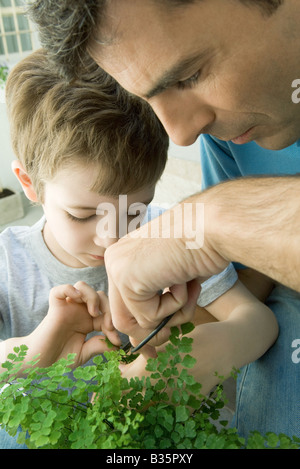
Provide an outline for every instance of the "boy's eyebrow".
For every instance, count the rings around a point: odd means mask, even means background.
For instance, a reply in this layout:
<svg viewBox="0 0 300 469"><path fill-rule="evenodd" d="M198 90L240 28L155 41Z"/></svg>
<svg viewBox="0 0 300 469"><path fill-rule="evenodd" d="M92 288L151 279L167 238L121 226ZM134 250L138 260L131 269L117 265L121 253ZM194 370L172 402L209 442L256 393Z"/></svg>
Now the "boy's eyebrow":
<svg viewBox="0 0 300 469"><path fill-rule="evenodd" d="M183 59L183 60L176 64L169 70L164 73L157 81L155 85L145 94L145 98L149 99L164 91L169 88L173 86L181 80L184 74L186 74L186 69L193 67L195 64L199 63L205 59L211 49L205 49L204 51Z"/></svg>
<svg viewBox="0 0 300 469"><path fill-rule="evenodd" d="M69 209L80 210L92 210L96 211L97 209L96 207L80 206L73 206L72 205L68 206ZM139 204L149 205L153 199L154 198L150 198L145 201L141 202L137 201L138 202L134 202L130 205Z"/></svg>

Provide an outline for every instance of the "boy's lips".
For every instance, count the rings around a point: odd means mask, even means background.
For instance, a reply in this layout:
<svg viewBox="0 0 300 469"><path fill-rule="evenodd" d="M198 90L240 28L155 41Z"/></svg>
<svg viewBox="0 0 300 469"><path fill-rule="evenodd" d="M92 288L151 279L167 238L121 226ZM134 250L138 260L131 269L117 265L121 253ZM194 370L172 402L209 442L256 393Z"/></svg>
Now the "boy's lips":
<svg viewBox="0 0 300 469"><path fill-rule="evenodd" d="M104 260L104 256L102 256L90 254L91 256L92 257L97 260Z"/></svg>

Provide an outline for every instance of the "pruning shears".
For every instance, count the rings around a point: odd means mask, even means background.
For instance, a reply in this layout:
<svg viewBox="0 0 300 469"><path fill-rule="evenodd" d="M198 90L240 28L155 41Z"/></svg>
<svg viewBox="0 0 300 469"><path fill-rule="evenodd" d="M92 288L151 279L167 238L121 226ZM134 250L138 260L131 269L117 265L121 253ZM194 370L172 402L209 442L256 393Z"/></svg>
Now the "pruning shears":
<svg viewBox="0 0 300 469"><path fill-rule="evenodd" d="M121 349L127 354L130 352L131 354L135 353L139 350L151 340L167 323L173 316L176 313L173 313L165 318L152 332L135 347L132 347L132 345L129 340Z"/></svg>

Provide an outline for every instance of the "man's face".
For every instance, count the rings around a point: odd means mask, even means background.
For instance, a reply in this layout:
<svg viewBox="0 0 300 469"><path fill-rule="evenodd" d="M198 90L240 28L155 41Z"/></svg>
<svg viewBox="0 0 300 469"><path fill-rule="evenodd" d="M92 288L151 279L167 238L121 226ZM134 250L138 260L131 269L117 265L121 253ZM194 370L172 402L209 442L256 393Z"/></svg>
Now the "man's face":
<svg viewBox="0 0 300 469"><path fill-rule="evenodd" d="M299 138L300 120L300 107L293 103L291 97L293 91L291 85L299 68L298 50L300 39L295 34L293 15L288 15L285 4L269 17L263 15L260 9L247 7L238 1L204 0L176 8L159 7L156 3L149 0L109 0L105 24L99 31L98 42L92 41L89 51L99 65L117 80L124 88L148 101L163 124L173 142L180 145L191 145L201 133L210 134L226 141L232 140L235 144L242 144L253 140L263 147L271 149L281 149L293 143ZM99 42L106 39L113 40L102 46Z"/></svg>

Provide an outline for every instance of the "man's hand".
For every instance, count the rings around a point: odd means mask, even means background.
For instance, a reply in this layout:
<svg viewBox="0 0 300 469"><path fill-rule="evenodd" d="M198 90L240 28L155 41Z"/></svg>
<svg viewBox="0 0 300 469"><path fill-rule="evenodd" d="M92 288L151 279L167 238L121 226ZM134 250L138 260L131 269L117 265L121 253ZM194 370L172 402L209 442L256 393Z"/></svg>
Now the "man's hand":
<svg viewBox="0 0 300 469"><path fill-rule="evenodd" d="M173 319L168 323L169 327L193 320L196 302L200 292L198 277L207 278L221 271L227 266L228 262L219 256L205 244L197 249L188 249L187 244L191 236L177 237L173 234L182 231L182 219L177 215L180 210L178 205L172 210L153 220L136 231L122 238L106 250L105 261L109 282L109 298L113 321L117 329L137 339L142 339L149 333L166 317L175 312ZM156 346L165 340L161 334L156 337ZM161 227L160 237L153 237L150 233L159 233L160 223ZM164 233L167 226L169 233Z"/></svg>
<svg viewBox="0 0 300 469"><path fill-rule="evenodd" d="M243 178L218 184L188 199L171 211L168 237L163 229L156 238L148 235L147 231L148 227L170 215L168 211L152 221L108 248L105 257L110 285L110 303L114 325L121 331L134 336L141 335L141 328L153 329L163 318L186 306L188 297L188 283L197 277L209 277L222 271L230 261L241 263L295 290L300 291L299 271L300 267L299 244L299 199L300 179L298 175L286 177ZM204 204L204 220L202 228L197 217L197 210L189 217L176 217L178 208L186 204ZM186 230L187 225L195 228L199 239L204 238L202 245L195 249L187 249L186 244L192 238ZM158 291L179 284L180 294L176 291L165 297L159 297ZM192 320L187 311L180 317L185 320ZM182 238L173 235L182 232Z"/></svg>

